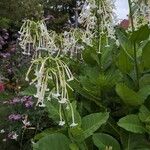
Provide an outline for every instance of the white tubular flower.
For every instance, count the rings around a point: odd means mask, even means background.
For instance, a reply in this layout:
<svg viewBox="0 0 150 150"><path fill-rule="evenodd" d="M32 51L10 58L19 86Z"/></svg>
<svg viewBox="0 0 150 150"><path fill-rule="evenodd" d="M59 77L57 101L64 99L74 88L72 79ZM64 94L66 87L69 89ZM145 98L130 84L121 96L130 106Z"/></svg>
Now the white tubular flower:
<svg viewBox="0 0 150 150"><path fill-rule="evenodd" d="M92 47L93 45L93 40L94 38L99 37L99 39L101 43L101 37L105 36L106 38L106 47L108 47L109 46L108 41L109 38L114 39L115 39L115 33L114 26L116 25L117 19L116 21L116 16L114 12L115 6L115 0L112 1L112 0L99 1L95 0L86 0L81 12L78 20L81 25L85 28L83 33L82 36L82 41L87 45ZM99 47L98 53L101 53ZM96 29L98 30L95 30Z"/></svg>
<svg viewBox="0 0 150 150"><path fill-rule="evenodd" d="M52 97L56 99L59 99L60 95L60 93L52 93Z"/></svg>
<svg viewBox="0 0 150 150"><path fill-rule="evenodd" d="M150 24L150 2L145 3L144 1L140 2L134 0L133 2L132 0L132 5L133 7L137 7L137 8L133 13L133 18L135 29L137 29L141 26L147 24L147 23Z"/></svg>
<svg viewBox="0 0 150 150"><path fill-rule="evenodd" d="M1 131L0 129L0 133L5 133L5 130L3 128Z"/></svg>
<svg viewBox="0 0 150 150"><path fill-rule="evenodd" d="M62 126L66 125L65 124L65 121L59 121L59 125Z"/></svg>
<svg viewBox="0 0 150 150"><path fill-rule="evenodd" d="M92 46L92 39L94 38L95 34L94 30L96 27L97 19L95 15L93 10L97 7L96 4L95 0L90 0L92 1L86 0L84 4L81 12L79 16L78 21L81 25L82 24L85 29L84 30L81 38L84 43L90 46Z"/></svg>
<svg viewBox="0 0 150 150"><path fill-rule="evenodd" d="M34 42L34 35L32 38L32 31L33 23L35 23L29 20L28 20L26 21L25 21L19 32L20 36L19 41L20 39L20 43L19 44L24 51L23 50L23 54L28 55L32 54L31 53L31 48L33 48L35 43Z"/></svg>
<svg viewBox="0 0 150 150"><path fill-rule="evenodd" d="M63 121L62 114L62 105L60 103L59 108L59 114L60 118L59 125L61 126L65 125L65 121Z"/></svg>
<svg viewBox="0 0 150 150"><path fill-rule="evenodd" d="M57 102L61 103L59 104L63 104L67 103L67 99L65 98L63 98Z"/></svg>
<svg viewBox="0 0 150 150"><path fill-rule="evenodd" d="M66 30L63 34L62 45L62 50L63 54L69 54L71 58L74 56L76 56L78 52L80 49L81 48L77 47L78 43L78 38L76 38L77 30L75 29L70 30L68 33Z"/></svg>
<svg viewBox="0 0 150 150"><path fill-rule="evenodd" d="M74 127L78 125L77 123L73 123L69 126L72 127Z"/></svg>
<svg viewBox="0 0 150 150"><path fill-rule="evenodd" d="M74 127L78 125L79 124L75 123L74 111L71 103L69 103L71 109L72 119L72 125L71 123L70 127Z"/></svg>

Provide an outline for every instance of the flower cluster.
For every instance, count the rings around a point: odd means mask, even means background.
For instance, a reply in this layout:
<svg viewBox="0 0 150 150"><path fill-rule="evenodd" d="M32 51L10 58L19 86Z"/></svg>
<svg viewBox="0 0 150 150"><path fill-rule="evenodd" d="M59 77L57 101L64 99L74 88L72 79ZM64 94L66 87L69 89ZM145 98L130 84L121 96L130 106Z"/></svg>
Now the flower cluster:
<svg viewBox="0 0 150 150"><path fill-rule="evenodd" d="M61 45L63 52L63 54L68 54L72 59L73 57L74 56L76 57L78 53L82 53L80 52L85 48L79 43L80 35L83 35L84 34L81 30L74 28L69 31L64 31L62 39L62 43Z"/></svg>
<svg viewBox="0 0 150 150"><path fill-rule="evenodd" d="M74 90L69 86L68 82L74 79L74 78L69 68L65 62L61 59L64 54L66 54L66 51L65 46L62 46L60 38L56 33L52 31L48 31L44 21L35 22L28 20L23 24L23 25L20 31L20 44L23 50L24 50L23 53L29 55L32 53L31 49L34 49L35 53L33 54L33 58L30 66L26 75L26 80L29 81L30 77L29 77L31 73L34 73L34 76L30 82L30 84L34 84L37 90L37 92L35 96L38 100L36 106L43 107L45 107L46 103L45 104L45 99L49 100L53 99L57 99L58 102L60 106L60 124L61 126L63 121L62 114L62 105L69 107L72 115L72 122L71 126L76 125L75 123L74 116L74 112L70 100L69 102L68 89ZM54 87L51 87L50 83L53 83ZM33 26L35 27L33 31ZM61 48L63 47L64 49Z"/></svg>
<svg viewBox="0 0 150 150"><path fill-rule="evenodd" d="M132 6L134 9L134 7L138 8L134 10L133 13L133 18L135 29L137 29L141 26L147 24L149 24L150 26L150 2L144 2L146 1L138 2L137 0L133 0L132 2Z"/></svg>
<svg viewBox="0 0 150 150"><path fill-rule="evenodd" d="M116 25L117 19L117 18L114 12L115 6L115 1L107 0L103 1L91 0L86 0L84 5L83 6L82 10L78 19L79 23L83 25L85 29L82 37L82 41L87 44L87 45L92 46L92 39L98 36L101 43L101 40L104 35L106 38L106 46L110 46L108 44L108 38L115 39L115 35L114 26ZM97 52L100 52L100 48L99 51Z"/></svg>
<svg viewBox="0 0 150 150"><path fill-rule="evenodd" d="M24 96L21 98L17 97L12 99L13 100L7 101L2 102L5 104L15 105L18 104L24 104L22 105L26 108L32 108L34 103L32 97L30 96Z"/></svg>
<svg viewBox="0 0 150 150"><path fill-rule="evenodd" d="M98 6L96 6L96 1L94 0L90 1L85 1L85 2L82 9L79 17L78 20L79 23L82 24L85 29L84 33L83 31L82 40L83 42L90 46L92 46L92 40L95 34L94 31L95 27L96 29L97 19L94 13L94 9Z"/></svg>
<svg viewBox="0 0 150 150"><path fill-rule="evenodd" d="M29 129L31 126L31 121L34 125L34 123L32 119L29 120L28 113L30 113L34 110L28 108L32 108L34 103L32 97L30 96L22 96L24 97L19 97L13 98L13 99L8 101L4 101L3 104L10 106L13 106L13 110L14 110L10 115L9 113L7 117L8 125L10 126L9 128L1 129L0 133L5 137L3 140L4 142L8 140L8 139L17 140L18 140L18 136L22 133L19 132L23 129ZM24 106L25 109L24 110L22 106ZM20 107L21 105L21 110L19 109ZM16 127L17 125L17 129ZM33 126L32 128L34 128Z"/></svg>
<svg viewBox="0 0 150 150"><path fill-rule="evenodd" d="M10 121L17 121L21 119L23 117L19 114L10 114L12 115L8 115L10 116L8 117Z"/></svg>

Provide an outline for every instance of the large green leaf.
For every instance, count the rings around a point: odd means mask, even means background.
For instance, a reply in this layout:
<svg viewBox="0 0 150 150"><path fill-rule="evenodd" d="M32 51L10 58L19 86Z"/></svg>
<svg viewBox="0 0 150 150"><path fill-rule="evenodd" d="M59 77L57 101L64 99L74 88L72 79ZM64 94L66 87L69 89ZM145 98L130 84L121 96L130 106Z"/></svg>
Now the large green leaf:
<svg viewBox="0 0 150 150"><path fill-rule="evenodd" d="M60 118L59 108L59 104L56 100L52 100L52 101L49 102L49 100L46 104L47 112L48 112L48 116L55 121L59 122L58 121L60 120L59 116ZM72 107L74 111L75 118L75 122L79 123L77 124L80 125L81 123L81 118L79 114L76 109L76 103L74 100L72 103ZM70 110L66 110L65 113L69 124L73 123L72 122L72 114Z"/></svg>
<svg viewBox="0 0 150 150"><path fill-rule="evenodd" d="M139 117L141 121L146 123L150 123L150 110L149 112L148 108L146 108L143 104L140 108Z"/></svg>
<svg viewBox="0 0 150 150"><path fill-rule="evenodd" d="M107 112L105 113L97 113L91 114L87 116L83 117L82 122L82 126L81 126L84 132L83 131L83 136L86 138L93 134L93 132L94 132L103 124L107 122L105 121L107 121L109 117L109 113Z"/></svg>
<svg viewBox="0 0 150 150"><path fill-rule="evenodd" d="M129 133L130 132L123 134L122 132L121 136L123 148L122 150L150 150L150 145L149 140L148 142L145 138L145 135L141 134L137 134Z"/></svg>
<svg viewBox="0 0 150 150"><path fill-rule="evenodd" d="M117 124L121 127L128 131L135 133L142 133L146 132L146 128L145 130L144 126L140 120L138 116L139 115L130 114L132 115L128 115L120 119L118 123Z"/></svg>
<svg viewBox="0 0 150 150"><path fill-rule="evenodd" d="M80 134L76 134L75 137L77 140L82 141L89 137L90 136L97 130L101 127L102 124L106 123L106 121L107 121L109 117L109 113L107 112L105 113L96 113L88 115L84 117L83 116L81 128L82 130L78 133Z"/></svg>
<svg viewBox="0 0 150 150"><path fill-rule="evenodd" d="M101 133L97 133L93 135L93 141L95 145L100 149L98 150L106 150L107 147L111 147L112 149L113 150L120 150L120 145L116 139L111 136L107 134Z"/></svg>
<svg viewBox="0 0 150 150"><path fill-rule="evenodd" d="M83 52L83 58L86 63L90 65L94 65L99 64L99 60L98 56L96 52L96 48L94 46L93 48L89 46L90 47L86 47L86 48Z"/></svg>
<svg viewBox="0 0 150 150"><path fill-rule="evenodd" d="M42 138L47 136L51 134L58 133L62 133L62 134L66 132L66 129L64 128L53 127L46 129L39 133L35 135L33 140L36 141L38 141Z"/></svg>
<svg viewBox="0 0 150 150"><path fill-rule="evenodd" d="M37 143L33 144L33 150L60 150L58 149L65 150L69 150L69 146L70 142L68 138L64 135L60 133L53 133L55 134L51 134L40 139Z"/></svg>
<svg viewBox="0 0 150 150"><path fill-rule="evenodd" d="M125 30L117 28L116 31L116 35L121 46L128 57L133 60L133 53L131 40L129 40L129 36L128 35L125 31Z"/></svg>
<svg viewBox="0 0 150 150"><path fill-rule="evenodd" d="M116 34L119 41L119 42L123 48L124 49L130 49L128 48L132 46L129 44L131 44L128 38L128 36L126 32L125 31L125 30L118 28L116 30ZM128 43L128 44L127 45L127 43Z"/></svg>
<svg viewBox="0 0 150 150"><path fill-rule="evenodd" d="M150 69L150 57L149 59L150 51L150 40L145 46L143 49L142 58L142 63L144 68L146 69Z"/></svg>
<svg viewBox="0 0 150 150"><path fill-rule="evenodd" d="M121 50L120 54L119 54L117 62L116 62L118 67L121 72L126 73L130 73L131 69L132 71L133 65L133 64L131 60L127 54L122 50Z"/></svg>
<svg viewBox="0 0 150 150"><path fill-rule="evenodd" d="M140 97L144 100L148 99L147 98L150 94L150 85L146 85L146 86L142 88L138 91L138 95L140 95Z"/></svg>
<svg viewBox="0 0 150 150"><path fill-rule="evenodd" d="M48 114L48 116L54 120L57 120L58 122L59 118L59 105L57 101L55 100L54 100L50 102L49 101L46 103L46 107Z"/></svg>
<svg viewBox="0 0 150 150"><path fill-rule="evenodd" d="M148 26L149 25L145 25L141 27L137 30L133 32L130 39L132 40L130 41L139 42L143 41L147 39L148 39L148 38L150 34L150 30Z"/></svg>
<svg viewBox="0 0 150 150"><path fill-rule="evenodd" d="M125 84L121 83L119 84L117 84L116 89L117 94L120 96L124 103L130 105L135 106L142 105L140 104L144 103L144 99L141 99L143 98L134 91L126 86Z"/></svg>
<svg viewBox="0 0 150 150"><path fill-rule="evenodd" d="M98 97L97 97L94 95L90 93L88 92L90 91L88 91L81 86L78 82L71 82L71 86L75 89L76 92L80 94L87 99L93 102L99 106L99 107L103 107L104 108L104 106L102 106L102 104L100 102L101 99Z"/></svg>
<svg viewBox="0 0 150 150"><path fill-rule="evenodd" d="M144 87L148 85L150 85L150 74L148 74L144 75L144 76L140 78L139 85L140 83L140 88Z"/></svg>

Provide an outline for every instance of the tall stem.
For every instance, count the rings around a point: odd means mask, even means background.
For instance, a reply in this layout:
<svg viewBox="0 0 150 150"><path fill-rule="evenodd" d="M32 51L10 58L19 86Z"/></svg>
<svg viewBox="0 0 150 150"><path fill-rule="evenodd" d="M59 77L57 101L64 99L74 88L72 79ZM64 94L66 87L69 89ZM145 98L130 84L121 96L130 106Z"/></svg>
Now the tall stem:
<svg viewBox="0 0 150 150"><path fill-rule="evenodd" d="M102 56L101 49L101 41L100 28L100 16L96 10L97 24L97 50L99 55L100 63L100 71L102 69L101 62L101 54ZM98 0L97 3L98 7L97 10L101 9L100 8L100 1Z"/></svg>
<svg viewBox="0 0 150 150"><path fill-rule="evenodd" d="M62 106L62 110L66 124L68 129L69 129L69 123L66 115L64 106Z"/></svg>
<svg viewBox="0 0 150 150"><path fill-rule="evenodd" d="M76 1L76 6L74 10L75 12L75 28L78 28L78 8L77 3Z"/></svg>
<svg viewBox="0 0 150 150"><path fill-rule="evenodd" d="M138 67L137 54L136 46L136 42L134 41L133 43L134 57L135 68L136 80L136 85L138 91L139 88L139 72ZM129 8L129 14L131 22L132 32L133 33L135 31L133 17L132 12L132 8L131 4L132 6L131 0L128 0Z"/></svg>

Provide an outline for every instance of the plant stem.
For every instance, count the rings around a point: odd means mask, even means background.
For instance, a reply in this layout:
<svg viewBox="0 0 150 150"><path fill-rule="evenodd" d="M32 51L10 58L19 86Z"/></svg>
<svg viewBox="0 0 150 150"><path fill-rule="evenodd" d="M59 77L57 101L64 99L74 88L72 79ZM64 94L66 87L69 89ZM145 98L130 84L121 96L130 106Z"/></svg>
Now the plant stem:
<svg viewBox="0 0 150 150"><path fill-rule="evenodd" d="M99 63L100 67L100 71L102 67L101 64L101 55L102 57L101 48L101 41L100 28L100 16L97 11L100 9L100 1L98 0L97 4L98 6L97 10L96 10L97 24L97 50L99 55L99 59L100 65Z"/></svg>
<svg viewBox="0 0 150 150"><path fill-rule="evenodd" d="M63 104L62 106L62 110L66 124L68 129L69 129L69 124L65 111Z"/></svg>
<svg viewBox="0 0 150 150"><path fill-rule="evenodd" d="M74 10L75 12L75 28L78 28L78 8L77 3L76 1L76 6Z"/></svg>
<svg viewBox="0 0 150 150"><path fill-rule="evenodd" d="M20 150L22 150L23 146L23 141L24 135L26 128L24 128L21 134L21 139L20 146Z"/></svg>
<svg viewBox="0 0 150 150"><path fill-rule="evenodd" d="M138 67L137 54L136 46L136 42L134 41L133 43L134 57L135 68L136 80L136 87L138 91L139 88L139 72ZM131 1L132 0L128 0L129 8L129 14L131 22L132 33L135 31L133 17L132 13L132 9L131 4L132 6Z"/></svg>

